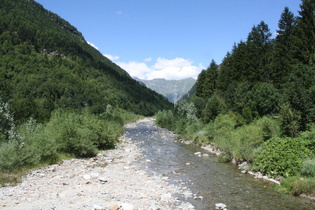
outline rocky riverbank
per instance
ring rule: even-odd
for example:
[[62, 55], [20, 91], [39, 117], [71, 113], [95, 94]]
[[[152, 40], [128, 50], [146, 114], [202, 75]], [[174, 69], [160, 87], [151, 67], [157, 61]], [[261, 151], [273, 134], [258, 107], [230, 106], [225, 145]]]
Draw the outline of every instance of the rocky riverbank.
[[[141, 149], [124, 136], [116, 149], [100, 152], [96, 157], [88, 159], [70, 159], [57, 164], [35, 170], [23, 178], [23, 182], [16, 186], [0, 188], [0, 209], [91, 209], [108, 209], [112, 210], [119, 209], [127, 210], [136, 209], [195, 209], [190, 203], [178, 199], [175, 195], [180, 195], [184, 197], [187, 190], [173, 185], [168, 184], [167, 177], [161, 176], [150, 176], [138, 168], [135, 163], [141, 155]], [[126, 126], [135, 126], [134, 123]]]

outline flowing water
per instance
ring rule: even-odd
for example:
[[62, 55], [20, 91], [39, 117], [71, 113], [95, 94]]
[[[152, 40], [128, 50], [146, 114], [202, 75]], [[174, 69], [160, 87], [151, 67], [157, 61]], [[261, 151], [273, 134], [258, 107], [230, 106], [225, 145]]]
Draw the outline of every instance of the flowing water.
[[[189, 195], [189, 188], [192, 193], [192, 197], [180, 197], [180, 199], [186, 200], [192, 203], [196, 209], [214, 209], [216, 203], [223, 203], [227, 205], [227, 209], [315, 209], [315, 202], [304, 198], [295, 197], [288, 195], [282, 195], [276, 192], [272, 188], [273, 184], [263, 180], [255, 179], [250, 175], [242, 174], [235, 165], [219, 163], [216, 157], [198, 147], [179, 143], [176, 143], [174, 135], [168, 131], [154, 126], [153, 120], [147, 120], [138, 122], [134, 128], [126, 128], [126, 136], [143, 148], [143, 159], [139, 161], [139, 165], [149, 173], [160, 175], [167, 176], [172, 184], [180, 185], [187, 189], [187, 195]], [[196, 152], [208, 153], [210, 157], [197, 156], [193, 154]]]

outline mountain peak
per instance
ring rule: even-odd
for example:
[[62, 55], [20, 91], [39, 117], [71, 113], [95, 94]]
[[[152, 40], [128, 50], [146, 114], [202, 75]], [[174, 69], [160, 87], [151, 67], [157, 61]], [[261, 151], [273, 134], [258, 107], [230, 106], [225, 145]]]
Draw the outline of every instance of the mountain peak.
[[161, 94], [167, 98], [170, 102], [175, 103], [183, 97], [192, 87], [195, 84], [196, 80], [192, 78], [188, 78], [180, 80], [167, 80], [163, 78], [158, 78], [150, 80], [145, 80], [134, 77], [134, 79], [143, 84], [149, 88]]

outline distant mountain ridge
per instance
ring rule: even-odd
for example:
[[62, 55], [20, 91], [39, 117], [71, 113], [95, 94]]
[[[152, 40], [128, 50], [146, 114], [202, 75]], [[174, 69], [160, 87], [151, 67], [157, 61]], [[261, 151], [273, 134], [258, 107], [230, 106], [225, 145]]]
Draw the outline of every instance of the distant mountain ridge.
[[180, 80], [172, 80], [160, 79], [146, 80], [140, 79], [135, 77], [134, 79], [138, 81], [141, 84], [143, 84], [149, 88], [161, 94], [167, 98], [170, 102], [175, 103], [179, 100], [186, 94], [189, 92], [189, 91], [194, 85], [196, 81], [195, 79], [191, 78], [184, 79]]

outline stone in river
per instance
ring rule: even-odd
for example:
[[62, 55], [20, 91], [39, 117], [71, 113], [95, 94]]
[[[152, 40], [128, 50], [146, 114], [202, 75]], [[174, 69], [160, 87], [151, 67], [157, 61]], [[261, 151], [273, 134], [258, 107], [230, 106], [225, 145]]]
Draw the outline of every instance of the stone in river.
[[215, 205], [215, 209], [222, 210], [226, 210], [226, 205], [222, 203], [218, 203], [216, 204]]

